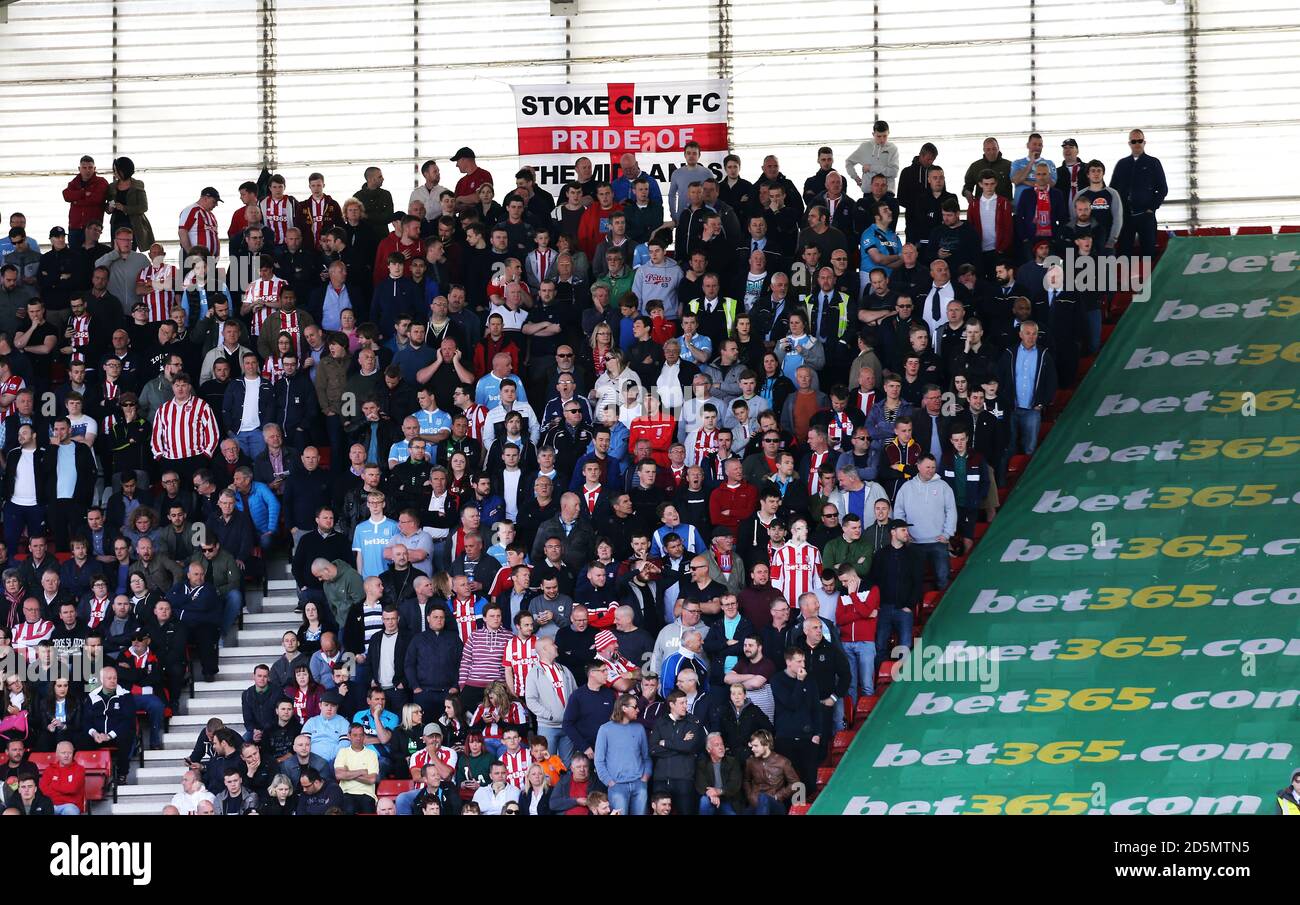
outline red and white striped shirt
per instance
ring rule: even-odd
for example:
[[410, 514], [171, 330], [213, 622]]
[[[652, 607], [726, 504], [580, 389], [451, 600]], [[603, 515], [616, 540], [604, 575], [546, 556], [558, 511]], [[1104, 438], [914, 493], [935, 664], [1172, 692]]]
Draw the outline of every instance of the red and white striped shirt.
[[269, 380], [274, 384], [279, 378], [283, 376], [285, 371], [282, 357], [273, 357], [267, 359], [264, 363], [261, 370], [261, 375]]
[[269, 195], [260, 201], [259, 206], [262, 212], [265, 226], [271, 229], [275, 237], [275, 244], [285, 244], [288, 229], [296, 225], [294, 214], [296, 203], [291, 196], [283, 195], [278, 201]]
[[252, 333], [256, 336], [260, 335], [262, 325], [273, 309], [278, 309], [280, 292], [287, 282], [273, 275], [270, 279], [257, 279], [250, 284], [243, 297], [243, 303], [253, 305], [252, 322]]
[[854, 397], [855, 403], [860, 411], [865, 415], [869, 415], [876, 401], [876, 392], [873, 390], [868, 391], [854, 390]]
[[142, 270], [137, 279], [137, 286], [141, 288], [149, 287], [150, 291], [138, 298], [148, 306], [148, 319], [151, 324], [169, 319], [171, 306], [174, 302], [177, 268], [173, 265], [164, 263], [160, 265], [152, 265]]
[[838, 446], [844, 438], [851, 435], [853, 430], [853, 425], [847, 414], [838, 412], [832, 410], [830, 420], [827, 426], [828, 438], [832, 448]]
[[514, 693], [521, 696], [525, 692], [529, 671], [537, 665], [536, 636], [526, 638], [514, 637], [507, 643], [503, 656], [503, 664], [506, 670], [513, 678]]
[[91, 314], [70, 317], [68, 325], [71, 329], [71, 333], [69, 343], [72, 349], [71, 361], [85, 361], [85, 355], [81, 350], [89, 345], [89, 329], [91, 321]]
[[597, 484], [594, 488], [590, 488], [584, 483], [581, 489], [585, 505], [589, 514], [594, 514], [603, 486], [602, 484]]
[[822, 565], [820, 550], [808, 543], [797, 543], [791, 540], [775, 552], [774, 559], [780, 562], [780, 575], [779, 580], [774, 573], [771, 583], [784, 594], [791, 608], [798, 608], [798, 598], [805, 593], [812, 593], [819, 584]]
[[513, 753], [506, 751], [501, 755], [501, 761], [505, 764], [507, 771], [507, 781], [521, 791], [525, 785], [528, 771], [532, 764], [530, 749], [521, 745], [518, 751]]
[[169, 400], [161, 405], [156, 412], [151, 437], [151, 452], [156, 459], [183, 459], [199, 455], [211, 456], [219, 441], [219, 431], [216, 419], [211, 409], [204, 400], [191, 396], [184, 404], [175, 399]]
[[88, 602], [89, 612], [88, 627], [92, 629], [97, 627], [103, 620], [107, 612], [111, 606], [111, 597], [105, 597], [101, 599], [91, 597]]
[[819, 470], [822, 464], [826, 462], [830, 455], [829, 451], [825, 452], [811, 452], [809, 460], [809, 473], [807, 477], [807, 485], [809, 494], [818, 494], [820, 487], [820, 481]]
[[468, 600], [463, 601], [452, 597], [451, 602], [452, 612], [462, 644], [466, 643], [474, 632], [478, 616], [476, 611], [478, 599], [472, 597]]
[[540, 677], [551, 682], [555, 691], [558, 702], [563, 708], [567, 703], [564, 687], [563, 675], [556, 664], [544, 664], [539, 661], [537, 665]]
[[489, 410], [484, 406], [474, 403], [465, 412], [468, 423], [468, 429], [467, 434], [470, 438], [481, 441], [483, 437], [483, 432]]
[[512, 702], [506, 710], [500, 711], [485, 700], [475, 710], [470, 719], [471, 726], [483, 725], [483, 738], [501, 738], [508, 727], [513, 726], [521, 726], [527, 724], [527, 714], [519, 702]]
[[620, 654], [611, 659], [603, 654], [598, 654], [597, 659], [608, 665], [608, 675], [607, 686], [612, 686], [615, 680], [628, 676], [635, 672], [638, 667]]
[[323, 195], [318, 199], [314, 196], [310, 196], [303, 205], [308, 217], [307, 229], [310, 233], [312, 247], [318, 246], [321, 237], [321, 233], [330, 200], [329, 196]]
[[700, 428], [695, 431], [694, 441], [690, 448], [693, 453], [692, 460], [686, 463], [692, 465], [703, 465], [706, 456], [716, 453], [718, 448], [717, 435], [717, 430], [711, 430]]
[[[103, 387], [103, 403], [109, 403], [117, 399], [121, 391], [121, 387], [119, 383], [105, 379]], [[104, 420], [103, 429], [105, 434], [109, 433], [115, 424], [116, 418], [114, 414], [107, 414]], [[111, 411], [114, 407], [106, 405], [104, 407], [107, 411]]]
[[[24, 379], [17, 375], [11, 373], [11, 376], [0, 385], [0, 396], [7, 395], [15, 395], [26, 387]], [[12, 402], [10, 405], [0, 410], [0, 420], [8, 417], [13, 412], [14, 406]], [[14, 442], [16, 438], [10, 438], [10, 442]]]
[[413, 753], [408, 762], [408, 767], [412, 770], [419, 770], [422, 775], [425, 766], [432, 763], [434, 759], [449, 767], [454, 771], [458, 760], [456, 752], [448, 747], [439, 747], [435, 753], [431, 755], [427, 747]]
[[17, 649], [24, 650], [28, 661], [35, 661], [37, 653], [36, 648], [41, 641], [51, 637], [55, 627], [52, 622], [43, 619], [35, 623], [21, 622], [14, 625], [12, 633], [12, 646]]
[[217, 220], [212, 212], [204, 210], [198, 203], [194, 203], [183, 210], [180, 215], [179, 226], [188, 232], [192, 247], [204, 247], [215, 257], [219, 251], [219, 236]]

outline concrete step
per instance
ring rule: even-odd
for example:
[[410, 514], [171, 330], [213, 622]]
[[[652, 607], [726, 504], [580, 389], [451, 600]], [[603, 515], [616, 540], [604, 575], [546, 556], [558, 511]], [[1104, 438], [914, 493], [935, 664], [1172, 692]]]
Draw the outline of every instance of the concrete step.
[[[196, 724], [176, 723], [176, 719], [185, 720], [187, 716], [181, 716], [173, 719], [172, 723], [176, 728], [164, 734], [164, 751], [175, 757], [182, 758], [189, 755], [192, 751], [200, 728], [206, 724], [207, 718]], [[222, 717], [228, 726], [243, 734], [242, 715], [235, 715], [228, 722]], [[145, 761], [167, 759], [162, 751], [147, 751], [145, 753]], [[218, 716], [218, 713], [208, 716]]]
[[267, 627], [246, 628], [238, 632], [239, 645], [237, 649], [241, 649], [246, 645], [267, 646], [274, 645], [275, 649], [282, 654], [283, 650], [279, 645], [286, 631], [297, 628], [296, 622], [293, 624], [285, 623], [278, 626]]
[[[146, 765], [155, 765], [166, 764], [178, 771], [183, 769], [182, 759], [191, 753], [199, 729], [186, 727], [183, 733], [179, 732], [167, 733], [164, 737], [164, 744], [170, 746], [159, 750], [145, 750], [144, 757]], [[170, 744], [174, 739], [179, 739], [183, 736], [187, 741], [184, 751], [180, 750]]]
[[297, 601], [295, 598], [268, 598], [263, 604], [261, 612], [266, 613], [296, 613]]
[[[229, 712], [237, 714], [241, 713], [241, 699], [239, 695], [221, 694], [200, 694], [189, 701], [188, 712], [180, 717], [193, 716], [199, 718], [199, 722], [205, 722], [212, 715], [218, 715]], [[172, 719], [173, 725], [178, 717], [174, 716]]]
[[185, 767], [178, 762], [172, 764], [156, 766], [135, 767], [131, 775], [131, 782], [142, 786], [149, 785], [154, 786], [165, 785], [174, 791], [179, 788], [180, 779]]
[[273, 578], [268, 580], [267, 585], [268, 592], [276, 592], [295, 591], [297, 587], [296, 583], [291, 576], [286, 578]]
[[170, 792], [164, 796], [160, 794], [149, 798], [124, 800], [114, 803], [110, 801], [99, 802], [93, 806], [93, 815], [157, 815], [161, 814], [163, 807], [169, 803], [174, 792]]
[[[198, 699], [212, 692], [220, 693], [228, 693], [233, 692], [240, 694], [251, 684], [251, 680], [231, 678], [227, 680], [220, 679], [212, 683], [205, 683], [201, 681], [196, 686]], [[188, 700], [195, 700], [195, 697]]]
[[[235, 660], [244, 661], [261, 658], [269, 663], [284, 653], [282, 646], [278, 643], [282, 637], [282, 633], [276, 635], [275, 645], [259, 644], [252, 644], [223, 648], [219, 652], [219, 662], [224, 666], [226, 660]], [[246, 632], [240, 632], [242, 637]]]
[[180, 788], [178, 778], [174, 788], [153, 783], [145, 784], [129, 784], [120, 786], [118, 790], [119, 804], [122, 801], [161, 800], [157, 806], [160, 810]]
[[245, 614], [244, 619], [245, 629], [239, 632], [241, 639], [249, 629], [262, 629], [273, 626], [282, 628], [281, 630], [296, 629], [301, 622], [301, 616], [291, 610], [274, 610], [253, 614]]
[[242, 713], [237, 703], [233, 708], [228, 707], [214, 709], [202, 712], [193, 712], [173, 717], [170, 722], [171, 726], [178, 730], [184, 726], [191, 745], [196, 737], [198, 729], [206, 725], [209, 719], [213, 717], [220, 717], [228, 726], [242, 723]]

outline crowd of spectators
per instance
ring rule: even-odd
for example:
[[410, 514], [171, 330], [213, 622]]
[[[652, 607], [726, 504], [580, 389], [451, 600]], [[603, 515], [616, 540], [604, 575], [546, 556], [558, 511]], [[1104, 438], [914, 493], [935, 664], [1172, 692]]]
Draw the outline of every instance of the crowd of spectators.
[[[709, 168], [692, 142], [664, 187], [625, 154], [613, 183], [597, 180], [587, 157], [556, 199], [524, 168], [500, 188], [467, 147], [456, 151], [454, 185], [431, 159], [405, 205], [397, 206], [377, 166], [339, 203], [313, 173], [299, 197], [278, 174], [223, 192], [209, 185], [176, 217], [179, 252], [169, 257], [150, 223], [146, 189], [130, 158], [117, 158], [107, 181], [87, 156], [65, 190], [70, 222], [51, 228], [43, 251], [17, 212], [0, 247], [0, 435], [3, 511], [1, 654], [29, 667], [6, 685], [10, 735], [41, 752], [110, 747], [123, 778], [135, 744], [154, 744], [191, 671], [201, 684], [217, 678], [219, 645], [241, 616], [243, 588], [274, 554], [289, 557], [303, 623], [242, 696], [243, 733], [216, 720], [201, 732], [173, 808], [178, 813], [781, 813], [805, 798], [856, 700], [874, 695], [878, 667], [910, 645], [922, 592], [948, 586], [951, 559], [969, 552], [979, 522], [994, 517], [1012, 455], [1034, 453], [1043, 412], [1099, 344], [1103, 293], [1075, 289], [1049, 255], [1100, 256], [1154, 250], [1156, 213], [1168, 186], [1136, 129], [1127, 156], [1110, 170], [1067, 138], [1054, 162], [1036, 133], [1012, 162], [989, 137], [978, 160], [947, 175], [929, 141], [905, 167], [883, 121], [840, 171], [828, 146], [797, 185], [770, 154], [747, 179], [736, 154]], [[23, 809], [67, 806], [47, 772], [34, 799], [17, 765], [10, 791]], [[70, 681], [55, 674], [89, 652], [105, 667]]]

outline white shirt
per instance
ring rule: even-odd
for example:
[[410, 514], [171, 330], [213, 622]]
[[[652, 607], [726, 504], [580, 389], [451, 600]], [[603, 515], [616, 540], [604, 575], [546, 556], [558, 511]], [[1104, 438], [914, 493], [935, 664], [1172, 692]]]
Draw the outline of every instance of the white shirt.
[[15, 478], [13, 494], [11, 500], [16, 506], [34, 506], [38, 505], [37, 491], [34, 476], [34, 450], [29, 452], [24, 450], [19, 456]]
[[261, 378], [243, 378], [245, 389], [239, 432], [250, 431], [256, 431], [261, 429], [261, 422], [258, 403]]
[[382, 633], [381, 638], [379, 662], [376, 679], [382, 687], [391, 687], [393, 683], [395, 666], [395, 650], [397, 638], [397, 633], [390, 634]]
[[195, 792], [189, 793], [183, 790], [175, 794], [170, 803], [183, 815], [191, 815], [197, 813], [197, 809], [200, 802], [205, 801], [215, 804], [215, 796], [205, 788], [201, 787]]
[[996, 193], [992, 198], [987, 198], [981, 195], [979, 200], [980, 208], [982, 242], [981, 247], [983, 251], [991, 251], [996, 249], [996, 214], [998, 197]]
[[506, 505], [506, 517], [513, 522], [517, 521], [518, 509], [518, 495], [519, 485], [522, 475], [522, 470], [517, 468], [513, 469], [502, 469], [503, 493]]
[[[931, 348], [937, 352], [939, 346], [940, 332], [947, 323], [947, 304], [954, 299], [954, 286], [950, 281], [940, 287], [932, 287], [925, 295], [921, 302], [922, 306], [921, 314], [931, 333]], [[936, 288], [939, 296], [938, 315], [937, 320], [932, 316], [933, 300]]]
[[478, 788], [475, 792], [472, 800], [479, 805], [481, 815], [499, 815], [507, 802], [518, 802], [520, 795], [519, 790], [507, 781], [501, 791], [494, 793], [490, 783]]

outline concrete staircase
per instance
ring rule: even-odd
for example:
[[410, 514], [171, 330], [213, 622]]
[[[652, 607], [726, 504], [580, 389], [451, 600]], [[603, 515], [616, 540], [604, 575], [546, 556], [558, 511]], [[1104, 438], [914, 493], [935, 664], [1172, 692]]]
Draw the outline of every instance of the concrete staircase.
[[119, 787], [117, 803], [108, 800], [93, 805], [93, 814], [158, 814], [180, 788], [180, 777], [184, 770], [183, 760], [192, 750], [199, 732], [211, 717], [219, 717], [230, 727], [242, 733], [241, 693], [252, 684], [252, 669], [259, 663], [269, 663], [282, 654], [280, 640], [284, 631], [298, 628], [300, 617], [294, 610], [297, 600], [294, 582], [289, 573], [289, 559], [282, 554], [268, 560], [268, 593], [264, 596], [260, 590], [246, 590], [244, 624], [227, 635], [220, 653], [220, 671], [214, 682], [196, 681], [194, 695], [185, 699], [181, 712], [172, 717], [162, 750], [145, 750], [143, 767], [134, 759], [128, 783]]

